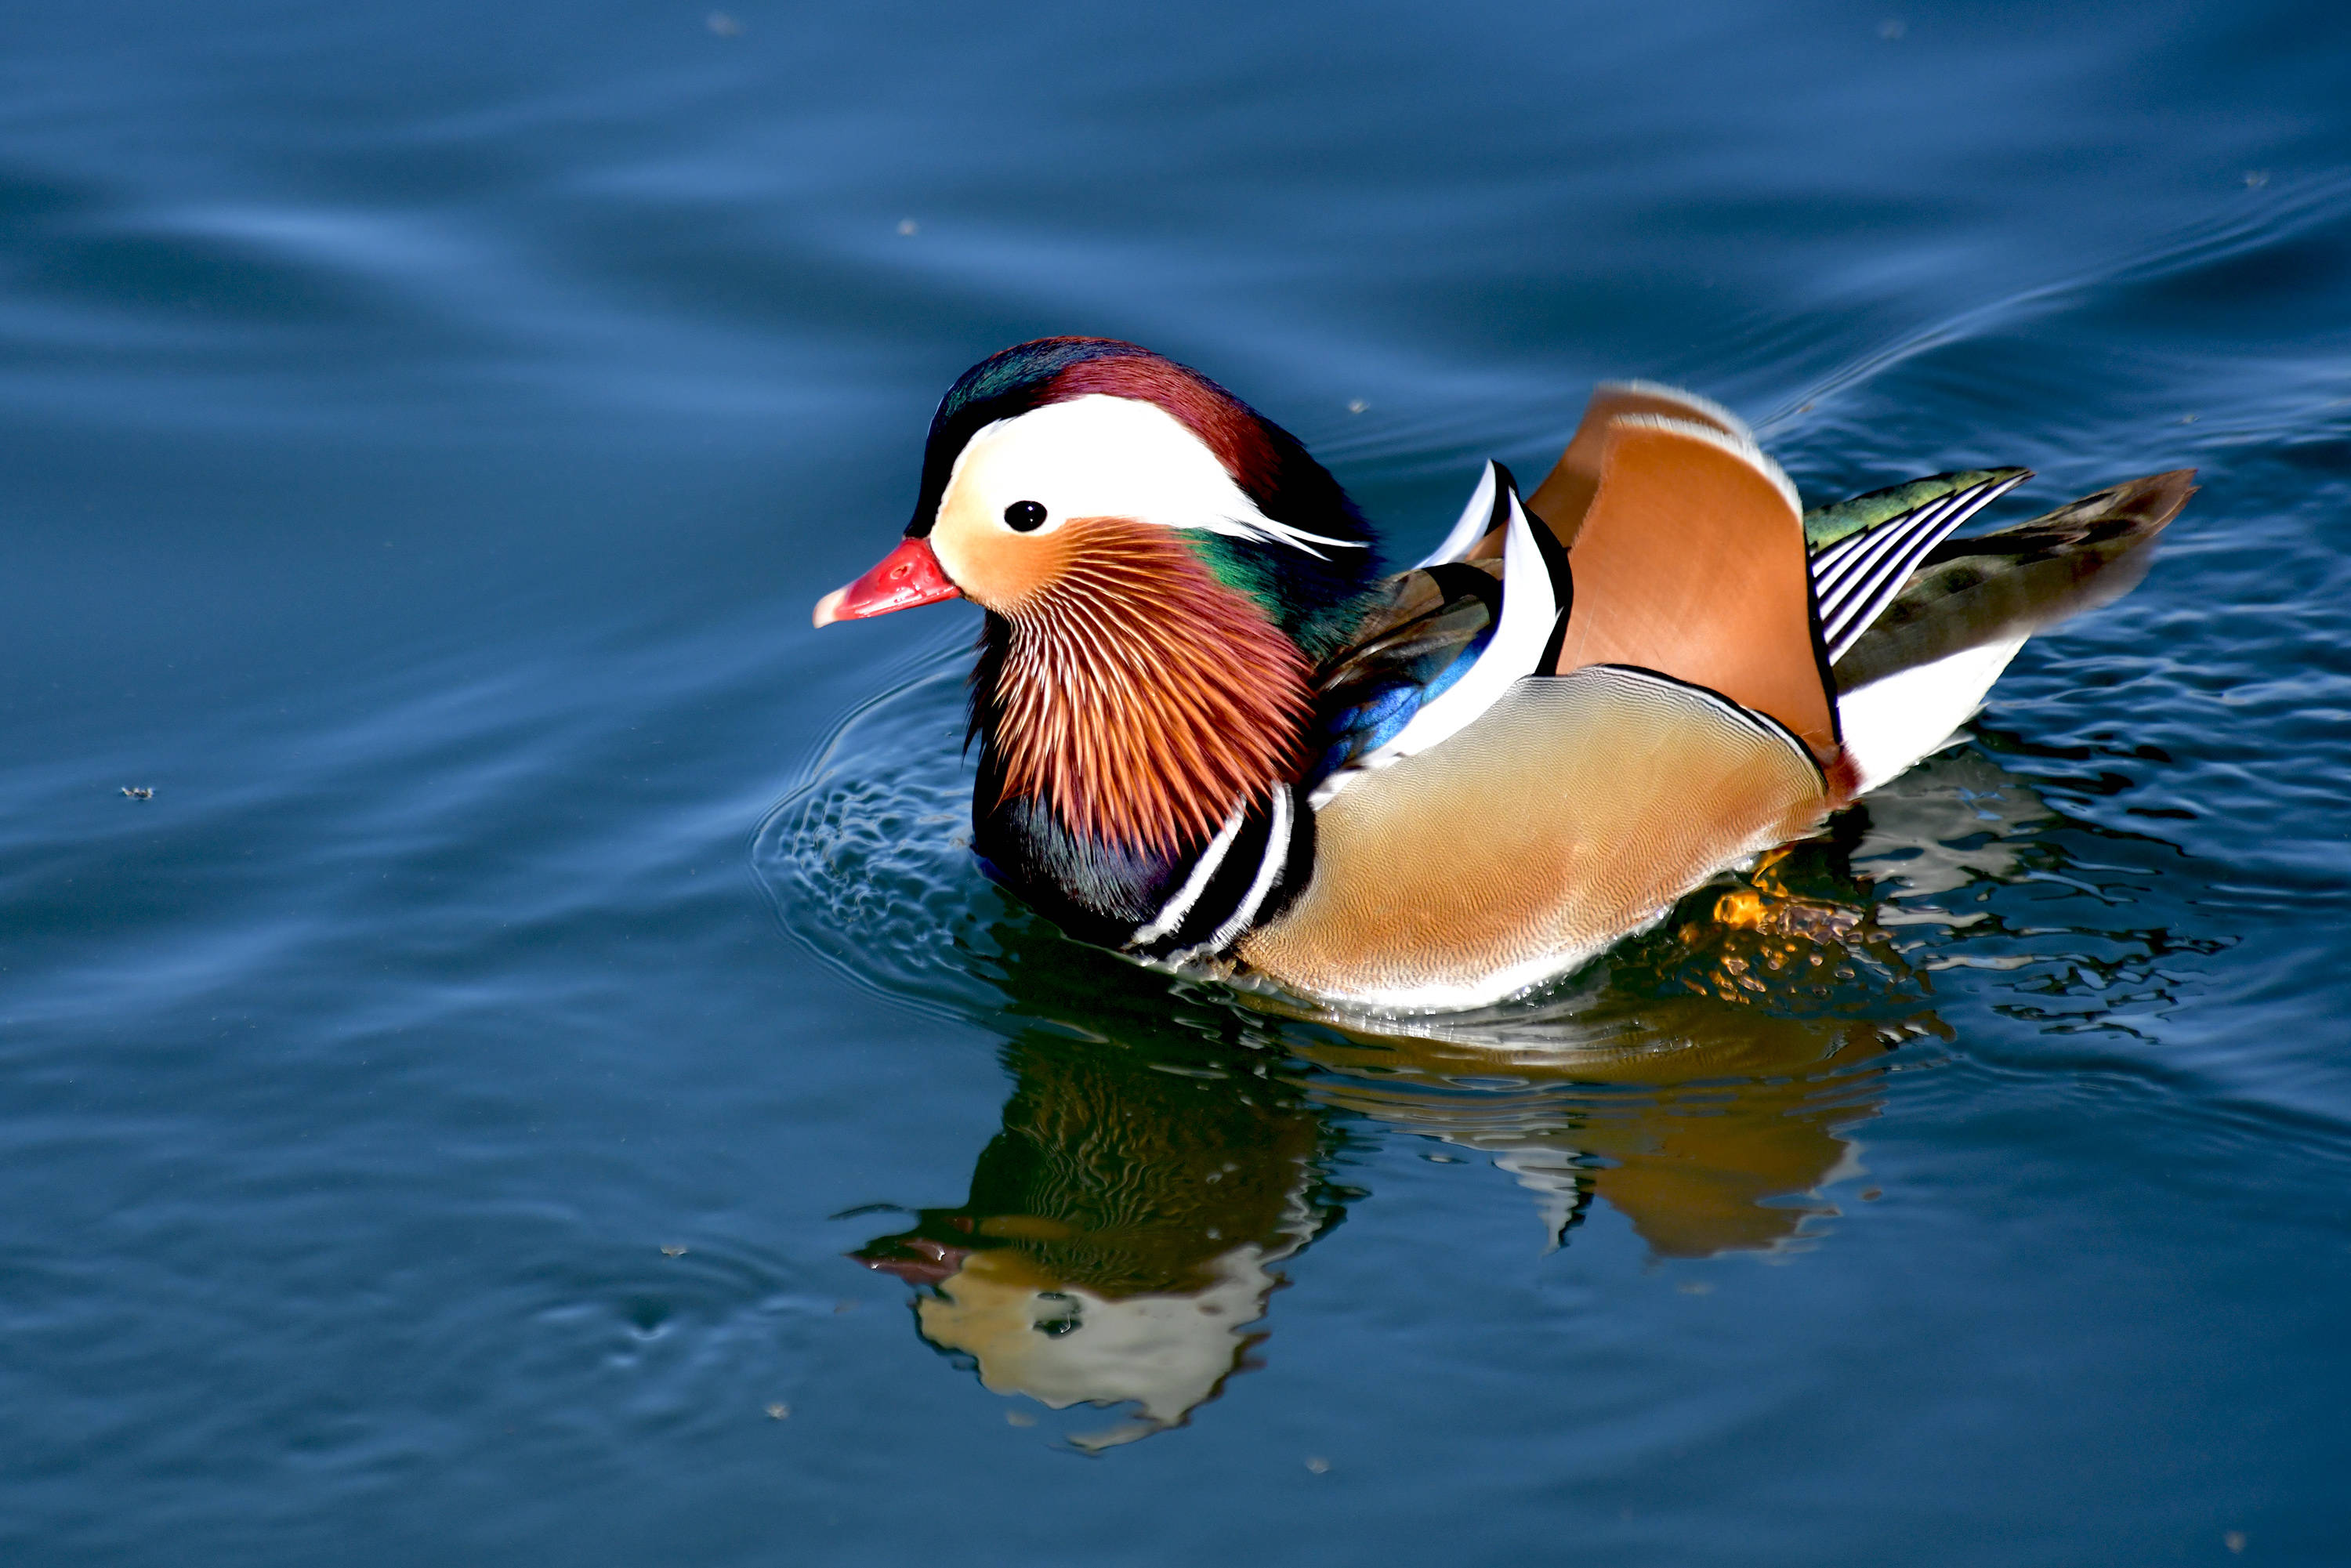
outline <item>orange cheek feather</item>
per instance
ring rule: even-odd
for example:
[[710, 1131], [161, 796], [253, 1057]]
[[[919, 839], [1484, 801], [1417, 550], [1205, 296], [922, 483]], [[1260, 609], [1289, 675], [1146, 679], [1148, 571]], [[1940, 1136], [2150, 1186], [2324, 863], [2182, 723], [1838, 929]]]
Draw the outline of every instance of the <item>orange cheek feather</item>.
[[989, 578], [986, 594], [967, 581], [971, 595], [1009, 622], [1010, 640], [993, 695], [1008, 795], [1043, 797], [1073, 831], [1109, 842], [1167, 852], [1204, 841], [1237, 805], [1291, 779], [1309, 708], [1311, 673], [1301, 652], [1250, 601], [1220, 582], [1171, 529], [1115, 517], [1072, 519], [1049, 536], [1013, 538], [977, 568]]
[[972, 601], [1001, 614], [1012, 615], [1044, 593], [1061, 578], [1081, 544], [1081, 536], [1106, 519], [1073, 518], [1049, 531], [1031, 535], [1016, 534], [965, 514], [959, 507], [943, 509], [930, 536], [939, 561], [949, 577]]

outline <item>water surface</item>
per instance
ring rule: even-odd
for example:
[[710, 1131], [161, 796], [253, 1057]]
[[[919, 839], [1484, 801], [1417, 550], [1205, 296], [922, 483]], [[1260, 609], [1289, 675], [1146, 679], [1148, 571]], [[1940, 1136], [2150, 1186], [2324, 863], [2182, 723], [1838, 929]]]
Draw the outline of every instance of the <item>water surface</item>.
[[[0, 716], [1, 1535], [12, 1562], [768, 1563], [1575, 1559], [1635, 1563], [2342, 1562], [2351, 1242], [2351, 26], [2323, 5], [1990, 5], [797, 8], [768, 0], [381, 9], [119, 2], [0, 18]], [[880, 554], [905, 517], [929, 408], [958, 370], [1003, 343], [1064, 330], [1132, 337], [1201, 367], [1301, 434], [1406, 551], [1440, 532], [1488, 455], [1539, 474], [1599, 376], [1679, 381], [1752, 418], [1811, 501], [1967, 465], [2033, 465], [2010, 518], [2137, 474], [2194, 465], [2205, 485], [2136, 595], [2028, 646], [1962, 744], [1735, 889], [1715, 889], [1534, 1007], [1399, 1038], [1137, 969], [1068, 942], [980, 883], [966, 857], [957, 701], [968, 606], [814, 634], [808, 606]]]

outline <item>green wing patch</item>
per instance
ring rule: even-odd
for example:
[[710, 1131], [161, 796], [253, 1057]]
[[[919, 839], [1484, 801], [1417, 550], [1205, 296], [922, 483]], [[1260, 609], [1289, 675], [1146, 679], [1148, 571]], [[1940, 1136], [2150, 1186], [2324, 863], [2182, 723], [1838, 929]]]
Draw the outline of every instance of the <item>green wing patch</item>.
[[1806, 512], [1802, 519], [1806, 551], [1811, 554], [1915, 510], [1956, 491], [1990, 481], [2004, 480], [2025, 474], [2022, 468], [2000, 468], [1942, 474], [1874, 491]]

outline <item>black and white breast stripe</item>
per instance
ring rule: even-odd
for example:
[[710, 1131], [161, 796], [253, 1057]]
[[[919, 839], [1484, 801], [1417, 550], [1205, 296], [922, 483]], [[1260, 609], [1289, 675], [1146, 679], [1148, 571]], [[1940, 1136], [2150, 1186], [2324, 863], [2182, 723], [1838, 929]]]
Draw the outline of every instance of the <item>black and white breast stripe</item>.
[[1823, 638], [1831, 664], [1843, 656], [1894, 600], [1918, 563], [1934, 547], [1981, 508], [2029, 476], [2021, 473], [2006, 479], [1984, 481], [1939, 497], [1910, 512], [1823, 549], [1809, 564]]
[[1124, 946], [1143, 956], [1182, 962], [1223, 952], [1252, 927], [1273, 916], [1303, 887], [1312, 869], [1312, 814], [1302, 807], [1292, 786], [1281, 783], [1267, 795], [1238, 808], [1198, 855], [1185, 880], [1149, 922], [1136, 928]]

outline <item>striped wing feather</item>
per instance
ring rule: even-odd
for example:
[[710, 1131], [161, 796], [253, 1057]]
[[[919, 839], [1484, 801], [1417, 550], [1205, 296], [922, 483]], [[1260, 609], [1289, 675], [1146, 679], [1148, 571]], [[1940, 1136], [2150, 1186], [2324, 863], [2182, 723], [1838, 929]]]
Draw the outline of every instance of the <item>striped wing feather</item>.
[[1920, 562], [1943, 540], [1983, 507], [2031, 476], [2021, 468], [1954, 489], [1865, 531], [1857, 532], [1812, 555], [1810, 568], [1819, 621], [1831, 664], [1843, 655], [1894, 599]]
[[1974, 712], [2005, 665], [2028, 637], [2066, 617], [2114, 599], [2136, 584], [2152, 557], [2151, 544], [2193, 493], [2192, 471], [2181, 470], [2126, 482], [2025, 523], [1937, 546], [1905, 582], [1888, 608], [1862, 629], [1834, 666], [1846, 744], [1864, 789], [1879, 786], [1940, 746]]
[[1854, 536], [1873, 529], [1961, 490], [2004, 480], [2029, 478], [2029, 471], [2013, 467], [1953, 472], [1931, 476], [1866, 493], [1806, 512], [1803, 520], [1808, 548], [1817, 554]]
[[1889, 605], [1839, 657], [1834, 669], [1839, 690], [1845, 692], [1979, 646], [2022, 638], [2128, 591], [2144, 572], [2152, 554], [2146, 547], [2169, 524], [2194, 492], [2194, 470], [2178, 470], [2129, 481], [2079, 499], [2038, 518], [1968, 538], [1948, 540], [1930, 551]]

